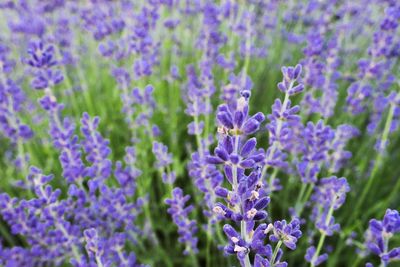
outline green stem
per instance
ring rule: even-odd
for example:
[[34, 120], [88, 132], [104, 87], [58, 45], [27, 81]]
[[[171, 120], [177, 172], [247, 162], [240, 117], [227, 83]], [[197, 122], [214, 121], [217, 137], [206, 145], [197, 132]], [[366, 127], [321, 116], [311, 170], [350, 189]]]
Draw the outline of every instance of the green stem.
[[[315, 266], [314, 263], [315, 260], [317, 260], [320, 252], [324, 243], [326, 237], [326, 233], [324, 232], [320, 234], [322, 235], [321, 236], [315, 253], [311, 260], [310, 266], [313, 267]], [[330, 222], [334, 209], [334, 204], [333, 202], [328, 212], [327, 216], [325, 220], [325, 225], [326, 225]]]
[[280, 240], [277, 244], [277, 245], [274, 250], [271, 260], [271, 266], [274, 266], [275, 265], [275, 261], [280, 248], [283, 242]]
[[0, 221], [0, 236], [6, 240], [11, 246], [15, 246], [16, 244], [14, 240], [12, 235], [11, 235], [9, 230], [7, 229], [2, 221]]
[[96, 258], [96, 262], [98, 267], [102, 267], [105, 265], [103, 265], [100, 257], [98, 256], [94, 257]]
[[326, 235], [325, 233], [322, 233], [320, 239], [315, 253], [311, 261], [311, 262], [310, 266], [312, 267], [316, 266], [313, 263], [318, 257], [323, 245]]
[[197, 259], [197, 258], [193, 252], [191, 252], [190, 255], [191, 260], [193, 265], [192, 266], [198, 267], [199, 265]]
[[272, 173], [269, 179], [269, 184], [270, 188], [273, 188], [274, 181], [279, 171], [279, 169], [277, 168], [275, 168]]
[[304, 198], [301, 199], [299, 208], [300, 209], [296, 210], [298, 216], [300, 217], [303, 211], [304, 211], [304, 207], [306, 203], [310, 197], [313, 191], [315, 184], [311, 184], [308, 188], [305, 195], [304, 194]]
[[210, 247], [211, 239], [210, 241], [211, 234], [211, 230], [210, 232], [211, 226], [210, 220], [208, 220], [207, 229], [207, 233], [206, 250], [206, 267], [209, 267], [210, 265], [210, 253], [211, 255]]
[[303, 197], [306, 190], [306, 188], [308, 184], [304, 183], [302, 183], [299, 195], [298, 196], [295, 204], [295, 208], [297, 214], [300, 209], [301, 205], [301, 201]]
[[226, 243], [226, 241], [225, 237], [222, 233], [221, 229], [223, 228], [221, 227], [220, 226], [219, 224], [217, 228], [216, 226], [216, 232], [219, 243], [222, 244]]
[[244, 260], [244, 266], [247, 267], [252, 267], [251, 263], [250, 262], [249, 256], [247, 253]]

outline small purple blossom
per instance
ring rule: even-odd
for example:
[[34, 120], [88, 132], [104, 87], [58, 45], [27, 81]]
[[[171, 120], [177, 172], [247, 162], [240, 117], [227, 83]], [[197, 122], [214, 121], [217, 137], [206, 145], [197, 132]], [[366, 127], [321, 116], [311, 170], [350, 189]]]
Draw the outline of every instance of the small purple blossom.
[[31, 84], [33, 88], [38, 89], [43, 89], [50, 88], [62, 82], [64, 79], [63, 75], [60, 70], [57, 69], [57, 65], [60, 63], [55, 59], [55, 49], [53, 45], [49, 45], [45, 44], [41, 41], [36, 41], [29, 44], [27, 52], [28, 53], [28, 57], [24, 59], [24, 62], [32, 68], [33, 75], [34, 79], [33, 79]]
[[365, 244], [369, 252], [379, 256], [382, 264], [385, 266], [390, 262], [396, 261], [400, 261], [400, 247], [390, 248], [389, 245], [389, 240], [396, 234], [400, 232], [400, 217], [399, 212], [395, 210], [387, 209], [382, 221], [374, 219], [370, 220], [369, 224], [369, 228], [365, 234]]
[[288, 224], [285, 220], [279, 221], [275, 221], [272, 227], [273, 227], [272, 233], [270, 236], [270, 240], [273, 242], [277, 242], [282, 241], [285, 245], [287, 247], [292, 250], [296, 249], [296, 244], [298, 239], [301, 237], [302, 233], [300, 230], [300, 221], [296, 218], [289, 223]]
[[190, 197], [189, 195], [183, 195], [182, 189], [177, 187], [173, 189], [172, 194], [172, 198], [164, 201], [169, 207], [168, 212], [172, 217], [174, 222], [178, 227], [178, 233], [181, 237], [177, 240], [185, 245], [184, 254], [186, 255], [190, 253], [198, 253], [197, 244], [198, 240], [195, 236], [197, 230], [196, 221], [188, 219], [188, 217], [194, 207], [191, 205], [186, 206], [186, 203], [189, 201]]

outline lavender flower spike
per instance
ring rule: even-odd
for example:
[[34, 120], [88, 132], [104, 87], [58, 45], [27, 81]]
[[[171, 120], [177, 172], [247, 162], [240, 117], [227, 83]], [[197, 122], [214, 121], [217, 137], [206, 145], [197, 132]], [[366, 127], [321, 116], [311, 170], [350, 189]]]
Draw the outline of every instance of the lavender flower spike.
[[[290, 97], [303, 91], [305, 86], [301, 82], [301, 76], [302, 68], [299, 64], [294, 67], [282, 67], [283, 80], [278, 85], [278, 89], [286, 94], [282, 103], [281, 99], [276, 99], [272, 107], [272, 111], [268, 118], [269, 122], [266, 127], [269, 133], [269, 146], [266, 152], [264, 164], [262, 171], [262, 179], [266, 174], [269, 167], [280, 168], [286, 167], [287, 164], [284, 150], [288, 145], [293, 136], [293, 132], [292, 128], [300, 123], [300, 117], [296, 114], [300, 111], [298, 106], [291, 106]], [[274, 175], [270, 176], [269, 183], [270, 190], [272, 191], [278, 189], [273, 185], [276, 184]]]
[[380, 257], [381, 266], [387, 266], [391, 262], [400, 261], [400, 247], [389, 248], [389, 242], [392, 237], [400, 232], [400, 213], [396, 210], [387, 209], [387, 210], [382, 221], [379, 221], [375, 219], [370, 220], [369, 224], [369, 228], [365, 234], [365, 244], [368, 251]]
[[[221, 185], [215, 188], [215, 194], [223, 199], [225, 203], [217, 203], [213, 210], [218, 216], [223, 217], [234, 223], [240, 223], [240, 233], [230, 224], [225, 224], [223, 229], [229, 242], [224, 249], [226, 254], [236, 255], [240, 263], [244, 267], [257, 266], [287, 266], [287, 262], [280, 262], [283, 252], [280, 246], [284, 244], [291, 249], [295, 249], [297, 240], [301, 235], [299, 228], [299, 220], [295, 219], [289, 224], [284, 221], [268, 226], [264, 223], [255, 225], [267, 218], [266, 206], [271, 202], [261, 175], [261, 167], [264, 161], [265, 152], [256, 148], [257, 142], [256, 138], [246, 138], [251, 134], [256, 133], [264, 119], [264, 115], [259, 112], [252, 116], [248, 115], [250, 91], [243, 90], [239, 99], [232, 101], [230, 106], [226, 104], [218, 106], [217, 118], [219, 122], [219, 142], [214, 151], [214, 155], [207, 157], [208, 164], [223, 165], [226, 179], [231, 186], [227, 188]], [[278, 242], [273, 253], [271, 245], [264, 246], [265, 240], [272, 229], [275, 231], [270, 236], [270, 241]], [[250, 260], [250, 255], [254, 255], [254, 260]]]
[[300, 230], [300, 223], [299, 219], [295, 218], [289, 223], [288, 224], [285, 220], [281, 221], [278, 221], [274, 222], [274, 224], [269, 227], [273, 229], [273, 234], [270, 236], [270, 240], [274, 242], [282, 242], [286, 245], [285, 246], [292, 250], [296, 249], [296, 245], [298, 238], [300, 238], [302, 234]]
[[168, 208], [168, 212], [172, 217], [174, 222], [178, 227], [178, 233], [180, 236], [178, 241], [184, 244], [185, 246], [184, 254], [186, 255], [190, 253], [198, 253], [197, 245], [198, 239], [194, 236], [197, 231], [196, 221], [188, 219], [190, 212], [195, 208], [191, 205], [185, 206], [190, 197], [188, 194], [184, 196], [181, 188], [177, 187], [172, 190], [172, 199], [166, 199], [165, 203], [171, 207]]
[[316, 228], [320, 230], [321, 236], [319, 240], [317, 248], [313, 246], [308, 248], [305, 256], [306, 261], [310, 262], [312, 267], [317, 266], [327, 259], [327, 254], [320, 254], [326, 236], [331, 236], [340, 230], [340, 226], [337, 222], [336, 224], [333, 216], [333, 212], [342, 206], [346, 197], [346, 193], [350, 191], [350, 188], [345, 177], [339, 178], [332, 176], [334, 177], [325, 178], [321, 179], [319, 184], [314, 193], [311, 199], [314, 204], [314, 206], [311, 218], [315, 221]]
[[173, 157], [172, 153], [168, 153], [168, 147], [160, 142], [154, 141], [153, 144], [152, 151], [156, 158], [156, 160], [155, 167], [161, 171], [162, 173], [162, 179], [164, 183], [173, 184], [176, 178], [175, 172], [170, 170], [170, 166], [173, 162]]

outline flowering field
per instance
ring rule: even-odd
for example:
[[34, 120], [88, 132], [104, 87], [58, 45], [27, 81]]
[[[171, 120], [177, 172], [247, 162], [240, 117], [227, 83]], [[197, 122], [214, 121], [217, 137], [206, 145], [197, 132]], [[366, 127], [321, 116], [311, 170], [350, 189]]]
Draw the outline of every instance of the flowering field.
[[307, 0], [219, 0], [122, 0], [118, 1], [96, 0], [77, 1], [57, 0], [0, 0], [0, 266], [8, 267], [101, 266], [166, 266], [220, 267], [225, 266], [261, 267], [344, 266], [400, 266], [400, 7], [400, 0]]

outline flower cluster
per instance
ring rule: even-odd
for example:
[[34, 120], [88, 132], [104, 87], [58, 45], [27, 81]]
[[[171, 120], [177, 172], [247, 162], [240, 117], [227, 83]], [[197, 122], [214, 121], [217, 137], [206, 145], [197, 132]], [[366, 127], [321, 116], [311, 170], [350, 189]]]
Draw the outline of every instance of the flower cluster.
[[[297, 240], [301, 235], [299, 228], [299, 222], [296, 218], [289, 224], [284, 221], [278, 221], [268, 227], [264, 224], [256, 225], [267, 218], [266, 208], [270, 201], [266, 187], [262, 179], [261, 172], [265, 157], [265, 152], [256, 148], [257, 142], [256, 138], [246, 137], [257, 132], [265, 118], [263, 114], [259, 112], [249, 117], [249, 105], [250, 91], [244, 90], [238, 100], [230, 105], [219, 105], [217, 112], [217, 119], [220, 125], [218, 129], [219, 133], [219, 142], [214, 151], [214, 156], [208, 156], [207, 161], [212, 164], [223, 164], [224, 174], [231, 188], [221, 186], [215, 187], [215, 192], [218, 197], [223, 198], [226, 204], [218, 203], [214, 207], [213, 211], [220, 216], [231, 221], [240, 223], [240, 234], [229, 224], [224, 224], [224, 231], [229, 239], [229, 243], [225, 248], [226, 253], [236, 255], [242, 266], [251, 266], [250, 255], [251, 250], [255, 254], [254, 265], [265, 264], [279, 265], [283, 266], [287, 263], [281, 262], [282, 251], [280, 247], [282, 243], [294, 250]], [[271, 242], [278, 242], [273, 254], [271, 246], [264, 244], [266, 238], [272, 227], [274, 232], [270, 237]], [[290, 67], [290, 71], [295, 70]]]
[[[172, 171], [170, 170], [170, 166], [173, 162], [172, 155], [172, 153], [168, 153], [168, 147], [164, 145], [161, 143], [154, 141], [153, 144], [152, 152], [153, 152], [156, 158], [156, 168], [162, 171], [162, 179], [164, 183], [166, 183], [173, 184], [176, 178], [176, 174]], [[162, 170], [166, 169], [167, 171], [165, 172]]]
[[[380, 262], [380, 266], [395, 265], [400, 259], [397, 235], [400, 230], [398, 211], [388, 209], [382, 220], [371, 219], [368, 227], [367, 218], [382, 216], [382, 209], [398, 206], [400, 185], [398, 159], [400, 116], [400, 95], [398, 71], [400, 55], [400, 0], [306, 1], [160, 0], [84, 1], [2, 0], [0, 4], [0, 239], [0, 266], [88, 266], [213, 266], [278, 267], [326, 264], [330, 266], [371, 265]], [[365, 232], [365, 243], [355, 240]], [[356, 245], [357, 254], [347, 245]]]
[[321, 170], [321, 166], [327, 159], [327, 153], [330, 148], [330, 144], [333, 140], [334, 136], [334, 132], [329, 126], [325, 126], [321, 119], [317, 124], [311, 123], [313, 122], [308, 122], [302, 133], [305, 144], [302, 150], [302, 157], [301, 161], [297, 164], [297, 168], [303, 183], [317, 183], [317, 176]]
[[48, 45], [41, 41], [34, 41], [29, 44], [28, 53], [29, 57], [25, 59], [26, 64], [32, 67], [34, 76], [34, 78], [32, 81], [32, 87], [36, 89], [45, 89], [51, 87], [58, 84], [62, 82], [64, 78], [60, 70], [56, 69], [58, 63], [55, 59], [55, 49], [53, 45]]
[[[267, 115], [269, 122], [266, 127], [269, 133], [269, 146], [266, 152], [265, 163], [262, 172], [263, 177], [267, 172], [268, 168], [279, 168], [283, 169], [287, 168], [287, 158], [286, 151], [294, 150], [293, 144], [296, 138], [295, 129], [299, 127], [300, 118], [297, 114], [299, 111], [299, 105], [292, 106], [290, 97], [303, 91], [305, 86], [301, 83], [301, 77], [302, 69], [301, 65], [297, 65], [294, 67], [283, 67], [282, 70], [283, 78], [282, 82], [278, 83], [278, 89], [285, 94], [283, 103], [278, 97], [273, 104], [271, 114]], [[270, 175], [269, 182], [270, 190], [272, 191], [280, 189], [279, 180], [275, 179], [276, 172]]]
[[[44, 265], [48, 264], [59, 265], [64, 262], [69, 262], [75, 266], [92, 266], [95, 261], [98, 265], [105, 264], [116, 264], [122, 266], [133, 266], [135, 259], [134, 254], [124, 254], [123, 249], [126, 242], [134, 242], [138, 229], [133, 223], [143, 204], [141, 198], [134, 201], [128, 199], [133, 196], [132, 191], [122, 188], [124, 180], [128, 178], [120, 179], [123, 172], [129, 177], [129, 168], [122, 170], [122, 163], [118, 163], [119, 169], [116, 173], [117, 180], [120, 184], [116, 186], [107, 186], [106, 181], [112, 175], [112, 163], [109, 157], [111, 151], [106, 141], [97, 130], [99, 122], [98, 118], [91, 119], [87, 113], [82, 114], [81, 129], [84, 139], [79, 141], [78, 136], [74, 134], [75, 127], [67, 116], [61, 124], [61, 111], [63, 106], [57, 103], [55, 97], [47, 96], [40, 101], [44, 109], [49, 112], [50, 134], [55, 145], [60, 151], [59, 159], [63, 169], [63, 175], [68, 185], [68, 191], [66, 197], [62, 197], [62, 192], [59, 188], [55, 189], [49, 184], [55, 175], [45, 175], [39, 168], [31, 167], [27, 180], [29, 185], [28, 190], [32, 190], [33, 198], [25, 199], [12, 198], [6, 193], [1, 194], [2, 217], [12, 228], [12, 234], [25, 235], [27, 242], [27, 247], [15, 247], [2, 249], [1, 256], [6, 266], [22, 266], [27, 258], [31, 262], [26, 266]], [[81, 240], [84, 236], [88, 241], [86, 254]], [[85, 162], [81, 156], [87, 157]], [[13, 257], [6, 257], [11, 253]]]
[[[386, 266], [391, 262], [400, 260], [400, 247], [390, 248], [389, 245], [389, 240], [396, 234], [400, 232], [400, 216], [398, 211], [394, 210], [388, 209], [385, 214], [383, 220], [381, 221], [374, 219], [370, 220], [369, 224], [369, 228], [365, 234], [365, 244], [369, 252], [379, 256], [382, 266]], [[372, 267], [373, 265], [369, 263], [368, 266]]]
[[11, 77], [13, 71], [16, 63], [10, 59], [10, 49], [4, 45], [0, 45], [0, 131], [1, 135], [9, 139], [17, 147], [16, 165], [25, 172], [26, 167], [27, 167], [25, 163], [28, 159], [23, 150], [23, 143], [32, 138], [33, 136], [33, 132], [30, 126], [22, 121], [21, 115], [26, 111], [26, 96], [24, 92], [21, 88]]
[[309, 247], [305, 256], [306, 261], [310, 262], [312, 266], [316, 266], [322, 263], [329, 257], [326, 253], [319, 256], [325, 236], [332, 236], [335, 232], [339, 232], [341, 226], [334, 221], [333, 212], [342, 206], [346, 197], [346, 193], [350, 191], [350, 188], [345, 178], [330, 177], [328, 178], [324, 178], [320, 180], [318, 185], [312, 198], [313, 203], [315, 203], [312, 214], [313, 221], [315, 221], [316, 228], [320, 231], [321, 237], [317, 248], [314, 246]]
[[197, 244], [198, 240], [195, 236], [197, 230], [196, 221], [188, 219], [188, 214], [192, 211], [194, 207], [192, 205], [186, 206], [187, 201], [189, 201], [190, 197], [189, 195], [183, 195], [182, 188], [177, 187], [172, 190], [172, 198], [165, 200], [165, 203], [171, 207], [168, 208], [168, 212], [172, 217], [174, 222], [178, 227], [178, 233], [180, 236], [178, 240], [185, 245], [184, 254], [194, 253], [198, 253]]

